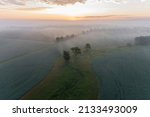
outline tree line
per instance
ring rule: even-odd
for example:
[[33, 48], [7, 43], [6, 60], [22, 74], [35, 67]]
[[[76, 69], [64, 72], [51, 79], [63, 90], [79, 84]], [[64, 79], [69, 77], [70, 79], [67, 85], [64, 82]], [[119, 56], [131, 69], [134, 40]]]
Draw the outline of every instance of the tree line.
[[64, 36], [60, 36], [56, 37], [56, 42], [59, 42], [67, 40], [72, 39], [80, 35], [82, 35], [92, 32], [100, 30], [101, 29], [94, 28], [93, 29], [89, 29], [81, 32], [82, 33], [77, 34], [73, 34]]

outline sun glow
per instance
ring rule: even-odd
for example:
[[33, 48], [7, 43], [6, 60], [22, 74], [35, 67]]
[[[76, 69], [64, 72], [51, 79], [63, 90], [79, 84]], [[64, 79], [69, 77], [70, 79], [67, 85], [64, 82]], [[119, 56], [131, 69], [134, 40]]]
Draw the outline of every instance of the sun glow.
[[94, 9], [92, 8], [93, 6], [86, 5], [86, 6], [82, 4], [77, 3], [77, 4], [72, 5], [60, 6], [54, 6], [51, 8], [46, 9], [42, 11], [40, 11], [40, 13], [45, 14], [50, 14], [54, 15], [52, 14], [58, 15], [62, 15], [66, 16], [75, 17], [87, 16], [93, 14], [91, 15], [96, 15], [97, 12], [102, 13], [106, 12], [107, 9], [102, 7], [98, 7], [98, 9]]
[[113, 2], [101, 2], [98, 0], [84, 0], [87, 2], [78, 2], [72, 3], [71, 4], [69, 0], [66, 0], [66, 2], [61, 2], [66, 4], [58, 4], [58, 1], [52, 1], [51, 4], [47, 4], [47, 2], [39, 2], [42, 1], [47, 1], [45, 0], [41, 0], [37, 2], [30, 0], [27, 2], [20, 2], [22, 3], [21, 5], [15, 4], [17, 2], [12, 2], [12, 0], [9, 4], [9, 0], [6, 2], [6, 5], [0, 4], [0, 19], [39, 19], [62, 20], [80, 20], [84, 19], [86, 20], [93, 19], [91, 20], [108, 19], [120, 18], [131, 17], [150, 17], [149, 13], [150, 9], [149, 4], [150, 6], [150, 2], [140, 2], [136, 0], [133, 0], [129, 2], [117, 4]]

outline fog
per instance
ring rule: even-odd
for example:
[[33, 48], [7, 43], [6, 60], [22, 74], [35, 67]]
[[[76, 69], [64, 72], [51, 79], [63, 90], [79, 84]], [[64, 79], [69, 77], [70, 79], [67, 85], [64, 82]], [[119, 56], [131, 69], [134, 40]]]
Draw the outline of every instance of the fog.
[[[126, 21], [122, 20], [123, 21], [67, 21], [10, 21], [0, 21], [0, 99], [18, 99], [22, 96], [35, 85], [43, 79], [47, 74], [52, 67], [57, 57], [59, 57], [63, 50], [68, 50], [72, 47], [77, 46], [83, 47], [86, 43], [90, 43], [93, 49], [104, 49], [118, 47], [126, 45], [127, 42], [134, 43], [134, 38], [138, 36], [145, 36], [150, 35], [150, 22], [146, 20], [140, 20], [136, 21], [134, 20], [130, 21]], [[56, 37], [61, 37], [59, 36], [65, 37], [72, 34], [76, 36], [72, 38], [58, 43], [56, 41]], [[83, 35], [83, 31], [86, 32]]]

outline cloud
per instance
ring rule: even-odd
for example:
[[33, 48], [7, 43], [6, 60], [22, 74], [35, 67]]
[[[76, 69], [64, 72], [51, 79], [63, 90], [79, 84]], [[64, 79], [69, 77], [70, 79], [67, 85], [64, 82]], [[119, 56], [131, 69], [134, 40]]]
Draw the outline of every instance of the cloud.
[[90, 16], [76, 17], [76, 18], [80, 19], [84, 19], [88, 20], [93, 19], [91, 20], [98, 19], [111, 19], [124, 18], [128, 18], [130, 16], [126, 15], [104, 15], [102, 16]]
[[[45, 7], [46, 4], [46, 7], [51, 7], [51, 5], [60, 5], [64, 6], [68, 4], [82, 3], [86, 3], [84, 2], [90, 1], [88, 0], [0, 0], [0, 7], [8, 7], [9, 5], [14, 6], [16, 6], [28, 8], [30, 9], [31, 8], [38, 8]], [[132, 0], [90, 0], [92, 2], [97, 1], [102, 2], [117, 3], [126, 3]], [[138, 1], [145, 2], [150, 1], [150, 0], [140, 0]]]
[[39, 11], [49, 9], [51, 7], [35, 7], [33, 8], [19, 8], [15, 9], [17, 10], [30, 11]]
[[0, 0], [0, 4], [3, 5], [11, 5], [9, 4], [16, 5], [25, 5], [29, 3], [34, 3], [32, 4], [36, 3], [34, 4], [39, 3], [49, 4], [53, 5], [51, 4], [61, 5], [74, 4], [78, 2], [81, 3], [83, 3], [88, 0]]
[[[39, 2], [47, 4], [52, 4], [61, 5], [74, 4], [78, 2], [80, 3], [84, 3], [89, 0], [0, 0], [0, 5], [11, 5], [9, 4], [18, 5], [26, 5], [28, 3], [34, 3], [32, 4], [36, 3], [35, 4], [38, 2], [39, 4]], [[93, 2], [96, 1], [109, 2], [118, 3], [122, 3], [130, 1], [131, 0], [93, 0]], [[147, 0], [140, 0], [138, 1], [145, 2], [149, 0]]]
[[76, 2], [83, 3], [87, 1], [88, 0], [42, 0], [43, 2], [47, 1], [47, 3], [53, 4], [62, 5], [73, 4], [78, 3]]
[[3, 5], [8, 5], [12, 4], [19, 5], [24, 5], [25, 4], [24, 0], [0, 0], [0, 3]]
[[125, 1], [129, 1], [127, 0], [98, 0], [100, 1], [107, 2], [120, 3], [124, 2]]

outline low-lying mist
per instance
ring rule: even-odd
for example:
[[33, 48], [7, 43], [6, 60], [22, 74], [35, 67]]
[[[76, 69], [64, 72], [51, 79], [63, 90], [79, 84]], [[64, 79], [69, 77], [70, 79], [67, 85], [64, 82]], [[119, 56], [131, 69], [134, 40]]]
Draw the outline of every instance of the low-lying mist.
[[[42, 47], [49, 46], [49, 44], [55, 44], [57, 36], [58, 37], [65, 37], [69, 35], [75, 35], [74, 39], [69, 39], [58, 44], [56, 44], [58, 48], [58, 49], [61, 53], [63, 50], [71, 48], [73, 46], [82, 46], [86, 43], [91, 43], [92, 47], [97, 49], [106, 48], [110, 48], [116, 46], [122, 46], [126, 44], [127, 43], [133, 43], [135, 37], [140, 36], [145, 36], [150, 35], [150, 23], [147, 21], [143, 20], [137, 21], [132, 20], [130, 21], [110, 21], [112, 22], [106, 21], [107, 22], [101, 21], [102, 22], [94, 21], [61, 21], [0, 21], [1, 28], [0, 29], [0, 39], [1, 57], [3, 52], [6, 54], [13, 51], [14, 55], [18, 50], [21, 51], [26, 51], [24, 50], [31, 51], [28, 49], [34, 50]], [[83, 35], [82, 32], [87, 32]]]
[[[96, 49], [96, 50], [123, 46], [129, 43], [133, 44], [135, 37], [142, 36], [150, 36], [150, 23], [147, 21], [140, 20], [142, 21], [113, 21], [109, 22], [99, 21], [43, 21], [0, 21], [0, 99], [17, 99], [26, 93], [30, 89], [44, 78], [52, 67], [55, 61], [60, 55], [64, 50], [71, 50], [69, 49], [76, 46], [83, 47], [87, 43], [91, 44], [93, 50]], [[60, 39], [64, 40], [59, 42], [55, 39]]]

